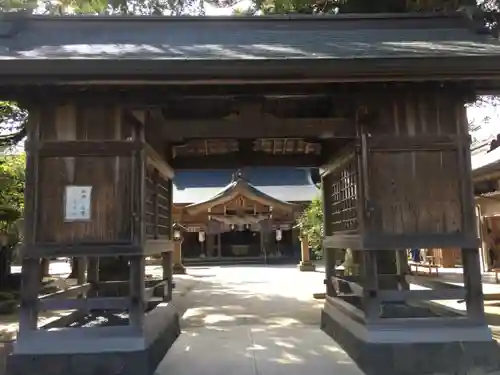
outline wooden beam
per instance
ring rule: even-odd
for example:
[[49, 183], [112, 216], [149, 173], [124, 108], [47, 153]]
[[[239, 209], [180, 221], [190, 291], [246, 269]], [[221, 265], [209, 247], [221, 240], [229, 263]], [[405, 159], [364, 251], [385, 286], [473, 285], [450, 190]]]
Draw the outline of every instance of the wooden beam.
[[164, 118], [160, 110], [152, 110], [151, 116], [157, 124], [162, 135], [172, 141], [177, 142], [187, 139], [247, 139], [270, 138], [304, 138], [321, 139], [344, 138], [355, 138], [355, 128], [352, 120], [344, 118], [277, 118], [270, 115], [237, 117], [232, 119], [202, 120], [172, 120]]
[[[326, 163], [320, 167], [324, 176], [329, 173], [335, 171], [349, 162], [356, 156], [356, 148], [354, 144], [349, 144], [339, 151], [329, 155], [324, 156], [329, 158]], [[323, 146], [322, 150], [324, 155], [327, 152]]]
[[130, 112], [133, 117], [140, 123], [144, 125], [147, 115], [147, 111], [142, 109], [132, 109]]
[[174, 169], [201, 169], [205, 168], [220, 169], [234, 169], [249, 166], [284, 166], [307, 167], [317, 167], [322, 164], [322, 157], [317, 155], [274, 155], [256, 151], [249, 154], [244, 154], [239, 152], [229, 153], [219, 155], [199, 156], [180, 156], [173, 159], [171, 164]]
[[39, 298], [39, 300], [49, 299], [64, 298], [62, 297], [67, 298], [76, 297], [82, 295], [86, 293], [90, 290], [91, 286], [90, 282], [85, 284], [74, 286], [67, 289], [63, 290], [53, 293], [45, 295]]
[[378, 291], [378, 296], [381, 301], [399, 302], [403, 302], [409, 300], [422, 300], [426, 301], [435, 300], [445, 300], [464, 299], [466, 295], [466, 291], [465, 288], [454, 288], [452, 289], [426, 290], [384, 290]]
[[92, 310], [103, 310], [108, 309], [125, 310], [130, 307], [130, 299], [125, 297], [99, 297], [101, 298], [77, 299], [47, 298], [39, 301], [41, 311], [42, 310], [81, 310], [85, 309]]
[[[146, 106], [163, 107], [170, 101], [189, 99], [234, 98], [277, 96], [304, 96], [331, 97], [333, 103], [337, 103], [339, 109], [345, 109], [347, 103], [354, 97], [360, 94], [368, 94], [378, 95], [382, 92], [393, 91], [396, 95], [400, 92], [410, 90], [417, 92], [432, 92], [441, 91], [469, 92], [479, 86], [466, 82], [447, 81], [407, 82], [400, 81], [396, 82], [332, 82], [319, 78], [315, 80], [279, 80], [248, 84], [248, 81], [242, 80], [235, 82], [220, 82], [215, 85], [208, 81], [203, 84], [187, 82], [158, 81], [159, 77], [151, 77], [140, 86], [136, 80], [130, 86], [130, 75], [120, 83], [114, 79], [107, 82], [102, 80], [92, 82], [86, 78], [74, 85], [63, 86], [55, 84], [51, 77], [52, 85], [33, 86], [34, 77], [26, 77], [30, 85], [26, 86], [21, 85], [17, 76], [10, 83], [6, 82], [0, 89], [0, 96], [6, 99], [29, 101], [38, 104], [59, 101], [76, 101], [89, 104], [117, 104], [135, 109], [142, 109]], [[498, 91], [499, 83], [488, 80], [480, 85], [480, 89], [489, 88], [487, 92]], [[81, 89], [82, 84], [85, 89]]]
[[26, 245], [22, 250], [22, 256], [26, 258], [32, 258], [37, 259], [41, 257], [59, 257], [66, 256], [70, 257], [93, 256], [126, 256], [142, 254], [144, 250], [142, 246], [128, 243], [117, 243], [98, 242], [94, 243], [39, 243], [32, 245]]
[[133, 151], [141, 150], [145, 145], [141, 142], [119, 141], [49, 141], [32, 143], [32, 146], [39, 151], [40, 157], [66, 157], [89, 156], [101, 156], [106, 157], [127, 156], [131, 156]]
[[[458, 147], [458, 142], [457, 137], [448, 135], [440, 135], [434, 136], [424, 135], [410, 136], [390, 135], [388, 136], [377, 136], [368, 138], [368, 147], [370, 151], [392, 152], [411, 151], [435, 151], [456, 150]], [[470, 137], [467, 137], [463, 142], [470, 143]]]
[[146, 143], [145, 146], [147, 163], [151, 165], [164, 177], [168, 179], [172, 179], [174, 177], [175, 173], [172, 168], [161, 155], [156, 152], [153, 147]]
[[154, 295], [156, 290], [160, 288], [164, 289], [166, 285], [170, 284], [170, 279], [162, 279], [164, 280], [159, 280], [157, 283], [152, 286], [145, 288], [144, 297], [144, 301], [146, 302], [152, 299], [152, 298], [156, 296]]

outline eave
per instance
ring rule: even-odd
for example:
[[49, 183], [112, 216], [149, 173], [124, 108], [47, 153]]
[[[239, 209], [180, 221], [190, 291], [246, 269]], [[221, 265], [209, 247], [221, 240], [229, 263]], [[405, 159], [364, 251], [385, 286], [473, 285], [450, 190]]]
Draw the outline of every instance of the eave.
[[[89, 59], [68, 59], [46, 60], [37, 59], [15, 60], [0, 60], [0, 84], [7, 85], [63, 84], [70, 85], [100, 85], [105, 84], [150, 85], [181, 84], [201, 85], [214, 83], [221, 84], [321, 83], [336, 82], [401, 82], [424, 81], [473, 81], [478, 89], [490, 90], [494, 87], [500, 87], [500, 67], [497, 56], [462, 56], [458, 57], [381, 58], [346, 59], [228, 60], [149, 60], [133, 59], [111, 60]], [[494, 86], [492, 80], [497, 82]]]
[[217, 205], [225, 205], [239, 196], [242, 196], [248, 199], [264, 205], [272, 207], [274, 209], [281, 210], [287, 212], [291, 212], [298, 207], [296, 204], [282, 201], [267, 195], [261, 192], [242, 178], [239, 178], [232, 182], [216, 195], [207, 200], [200, 202], [188, 205], [184, 207], [185, 212], [190, 215], [196, 215], [204, 212], [208, 213], [211, 208]]

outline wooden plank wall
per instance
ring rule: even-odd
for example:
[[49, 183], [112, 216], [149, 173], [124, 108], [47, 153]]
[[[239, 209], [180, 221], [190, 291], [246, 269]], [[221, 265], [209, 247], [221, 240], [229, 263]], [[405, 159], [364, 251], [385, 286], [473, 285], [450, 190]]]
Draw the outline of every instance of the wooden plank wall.
[[465, 162], [469, 156], [467, 123], [464, 100], [453, 93], [440, 91], [424, 93], [399, 93], [390, 99], [378, 103], [378, 115], [372, 123], [361, 124], [362, 129], [368, 134], [369, 164], [369, 196], [372, 206], [369, 225], [372, 231], [390, 234], [441, 234], [458, 233], [471, 230], [469, 221], [473, 207], [468, 187], [470, 180], [470, 166]]
[[[79, 156], [77, 157], [53, 157], [40, 159], [39, 182], [39, 202], [37, 222], [37, 242], [52, 243], [63, 243], [85, 241], [131, 241], [131, 157], [115, 157]], [[90, 106], [66, 104], [53, 106], [47, 105], [40, 109], [40, 144], [53, 141], [80, 141], [130, 140], [133, 136], [133, 125], [125, 120], [121, 108], [106, 105], [98, 106], [94, 105]], [[64, 194], [66, 185], [75, 185], [92, 186], [91, 214], [93, 219], [88, 222], [64, 222]]]

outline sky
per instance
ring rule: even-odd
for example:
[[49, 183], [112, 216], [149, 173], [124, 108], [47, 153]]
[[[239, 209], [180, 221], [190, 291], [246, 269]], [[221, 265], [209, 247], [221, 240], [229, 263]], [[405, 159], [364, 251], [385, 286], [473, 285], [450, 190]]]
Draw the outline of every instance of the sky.
[[477, 139], [478, 141], [487, 140], [490, 138], [495, 136], [500, 133], [500, 107], [488, 106], [490, 107], [474, 107], [468, 108], [467, 113], [469, 121], [475, 124], [482, 125], [479, 129], [473, 133], [473, 137]]
[[233, 14], [235, 9], [243, 10], [247, 10], [252, 6], [253, 2], [248, 0], [242, 0], [229, 7], [221, 8], [208, 4], [210, 3], [205, 3], [204, 7], [205, 9], [205, 14], [208, 16], [229, 16]]

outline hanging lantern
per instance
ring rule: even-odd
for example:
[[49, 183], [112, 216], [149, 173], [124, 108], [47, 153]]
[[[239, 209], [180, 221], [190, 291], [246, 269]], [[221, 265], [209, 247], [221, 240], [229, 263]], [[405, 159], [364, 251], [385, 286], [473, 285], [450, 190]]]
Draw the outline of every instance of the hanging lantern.
[[179, 240], [181, 239], [182, 235], [180, 230], [178, 229], [174, 229], [173, 234], [174, 240], [178, 241]]
[[204, 242], [205, 240], [205, 233], [204, 231], [200, 231], [198, 235], [198, 238], [199, 242]]
[[276, 239], [278, 242], [282, 240], [282, 230], [280, 229], [276, 229]]

